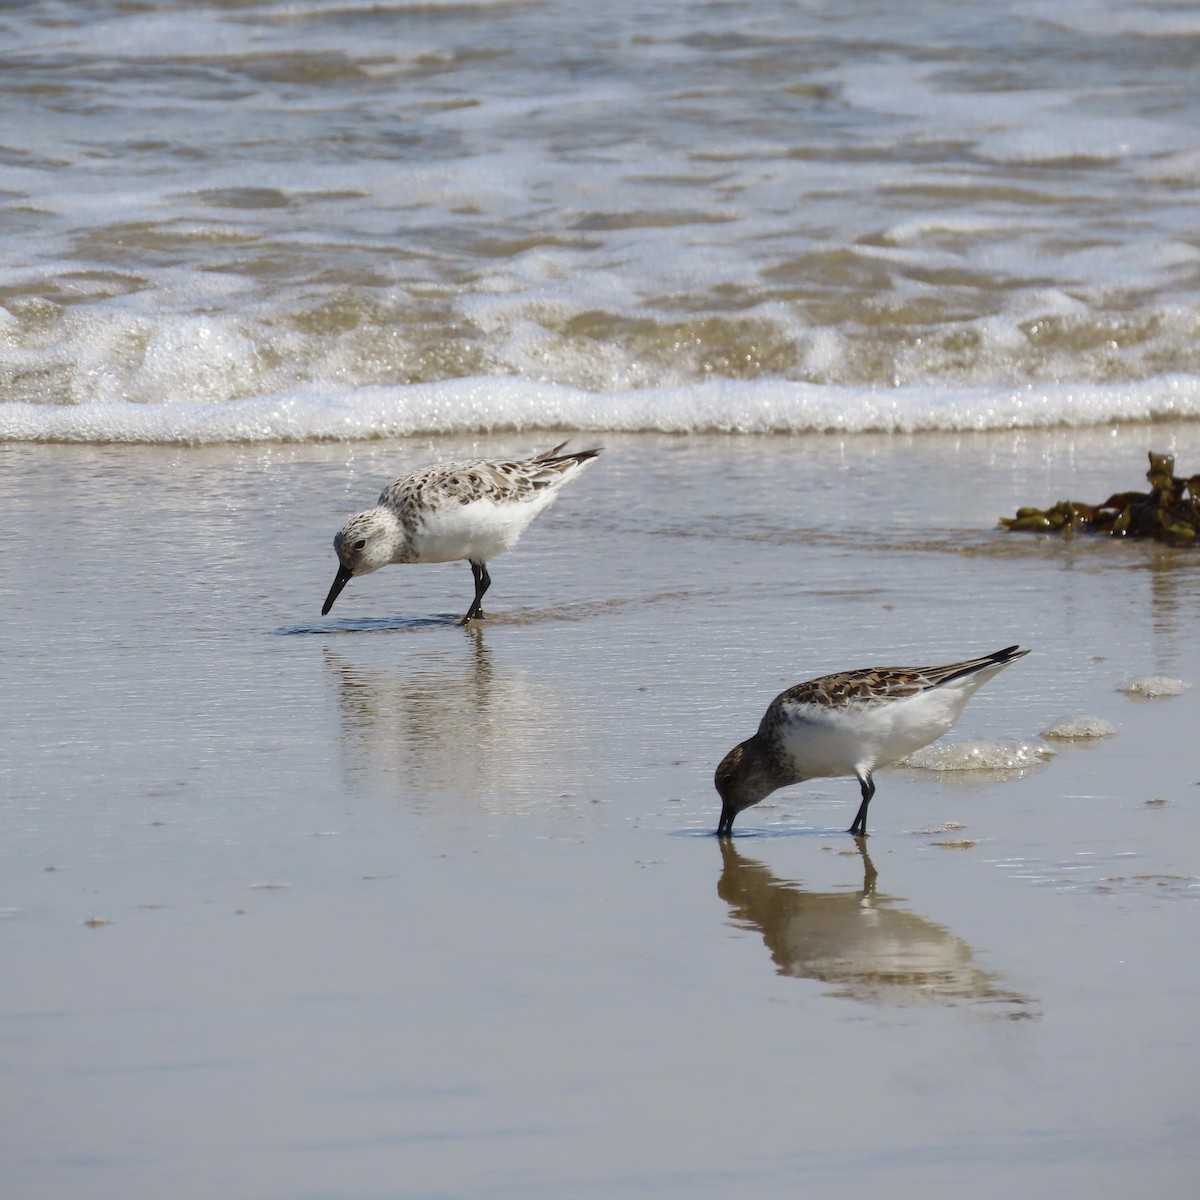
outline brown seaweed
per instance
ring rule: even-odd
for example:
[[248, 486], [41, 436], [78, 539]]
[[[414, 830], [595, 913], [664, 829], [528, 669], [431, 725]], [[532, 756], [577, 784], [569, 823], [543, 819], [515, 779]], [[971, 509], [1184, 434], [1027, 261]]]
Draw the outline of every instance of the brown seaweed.
[[1060, 533], [1068, 536], [1078, 533], [1094, 533], [1120, 537], [1148, 537], [1174, 544], [1196, 544], [1200, 534], [1200, 475], [1183, 478], [1174, 475], [1174, 456], [1150, 453], [1147, 478], [1151, 486], [1150, 492], [1129, 491], [1114, 494], [1098, 505], [1063, 499], [1050, 508], [1021, 507], [1014, 517], [1000, 517], [1001, 525], [1014, 532]]

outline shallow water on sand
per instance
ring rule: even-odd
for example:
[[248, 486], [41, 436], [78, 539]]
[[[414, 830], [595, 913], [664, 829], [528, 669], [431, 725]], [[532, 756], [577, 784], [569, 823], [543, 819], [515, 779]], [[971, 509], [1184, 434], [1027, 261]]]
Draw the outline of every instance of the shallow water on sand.
[[[100, 1198], [757, 1195], [843, 1196], [873, 1186], [902, 1199], [955, 1188], [973, 1196], [1191, 1194], [1196, 1170], [1196, 926], [1200, 691], [1143, 702], [1115, 690], [1126, 678], [1162, 673], [1200, 684], [1200, 557], [1149, 546], [1017, 538], [994, 529], [1016, 506], [1140, 487], [1148, 448], [1177, 452], [1182, 472], [1200, 462], [1200, 426], [1000, 435], [754, 439], [621, 437], [494, 568], [487, 625], [464, 632], [451, 623], [471, 597], [467, 566], [392, 568], [349, 585], [328, 620], [317, 615], [334, 570], [331, 533], [397, 470], [464, 452], [531, 449], [503, 441], [216, 448], [0, 446], [3, 778], [0, 860], [0, 1152], [7, 1196]], [[1034, 650], [979, 693], [950, 739], [1033, 739], [1058, 718], [1087, 713], [1113, 722], [1118, 733], [1014, 772], [882, 771], [865, 849], [843, 833], [858, 801], [853, 780], [816, 780], [742, 814], [733, 844], [716, 842], [712, 767], [784, 685], [840, 667], [949, 660], [1016, 642]]]

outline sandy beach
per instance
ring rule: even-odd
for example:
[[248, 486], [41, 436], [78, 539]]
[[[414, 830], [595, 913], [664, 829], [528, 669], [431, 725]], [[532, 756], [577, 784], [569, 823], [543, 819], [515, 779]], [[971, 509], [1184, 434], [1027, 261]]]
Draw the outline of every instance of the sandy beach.
[[[1140, 487], [1148, 449], [1176, 452], [1183, 472], [1200, 464], [1200, 426], [1182, 425], [1036, 433], [783, 438], [607, 437], [605, 454], [492, 570], [491, 621], [466, 631], [451, 624], [471, 597], [467, 566], [390, 568], [350, 584], [327, 620], [317, 615], [334, 570], [331, 533], [398, 471], [456, 454], [534, 449], [545, 437], [254, 447], [0, 446], [5, 571], [0, 635], [4, 643], [0, 1034], [3, 1192], [14, 1200], [434, 1197], [840, 1196], [876, 1188], [902, 1200], [953, 1189], [973, 1195], [1190, 1196], [1196, 1169], [1195, 901], [1200, 767], [1193, 742], [1200, 692], [1141, 700], [1116, 690], [1125, 680], [1162, 674], [1200, 685], [1200, 561], [1195, 552], [1105, 541], [1022, 538], [995, 529], [1018, 506]], [[732, 844], [718, 843], [712, 769], [783, 686], [841, 667], [947, 661], [1020, 641], [1034, 652], [985, 687], [948, 740], [1033, 745], [1056, 719], [1092, 714], [1117, 731], [1014, 771], [881, 771], [866, 858], [843, 830], [858, 803], [854, 780], [819, 780], [780, 792], [743, 816]]]

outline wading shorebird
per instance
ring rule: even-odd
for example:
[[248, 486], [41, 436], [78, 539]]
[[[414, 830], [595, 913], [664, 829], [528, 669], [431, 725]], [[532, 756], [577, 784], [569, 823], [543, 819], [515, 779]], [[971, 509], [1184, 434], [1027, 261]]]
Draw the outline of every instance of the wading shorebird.
[[730, 837], [735, 817], [779, 788], [814, 778], [856, 776], [861, 786], [862, 802], [848, 832], [865, 837], [868, 806], [875, 792], [874, 771], [920, 749], [947, 733], [960, 717], [969, 699], [983, 683], [1028, 651], [1012, 646], [983, 657], [932, 667], [869, 668], [832, 674], [795, 685], [775, 698], [765, 712], [756, 734], [729, 751], [716, 770], [715, 786], [723, 802], [717, 836]]
[[566, 443], [527, 459], [469, 460], [429, 466], [393, 480], [383, 491], [376, 507], [350, 518], [333, 539], [340, 565], [321, 612], [326, 616], [349, 580], [389, 564], [438, 563], [466, 559], [470, 564], [475, 582], [475, 598], [460, 624], [483, 618], [482, 599], [491, 582], [487, 567], [491, 558], [513, 547], [533, 519], [550, 505], [559, 490], [601, 452], [599, 448], [561, 454]]

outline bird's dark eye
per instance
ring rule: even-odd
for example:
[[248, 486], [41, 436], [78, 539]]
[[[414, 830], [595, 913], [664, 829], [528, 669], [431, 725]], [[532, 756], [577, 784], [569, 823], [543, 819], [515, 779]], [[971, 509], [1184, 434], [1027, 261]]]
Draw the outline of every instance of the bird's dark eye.
[[360, 539], [354, 543], [353, 549], [360, 551], [365, 548], [366, 543], [365, 539]]

